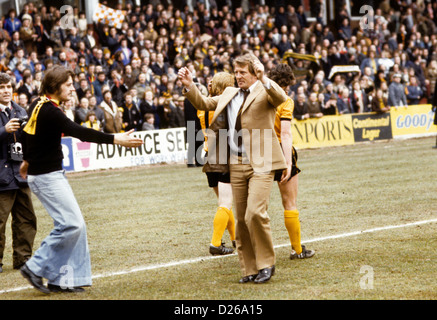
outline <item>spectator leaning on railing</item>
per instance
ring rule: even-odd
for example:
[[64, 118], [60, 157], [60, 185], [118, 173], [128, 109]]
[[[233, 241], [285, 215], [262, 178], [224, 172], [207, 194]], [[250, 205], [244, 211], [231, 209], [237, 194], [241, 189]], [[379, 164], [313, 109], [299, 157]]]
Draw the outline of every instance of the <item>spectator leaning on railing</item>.
[[401, 83], [401, 74], [398, 73], [393, 75], [393, 77], [392, 81], [389, 86], [389, 91], [388, 102], [389, 106], [396, 107], [403, 106], [407, 106], [407, 100], [405, 92], [405, 88], [404, 84]]

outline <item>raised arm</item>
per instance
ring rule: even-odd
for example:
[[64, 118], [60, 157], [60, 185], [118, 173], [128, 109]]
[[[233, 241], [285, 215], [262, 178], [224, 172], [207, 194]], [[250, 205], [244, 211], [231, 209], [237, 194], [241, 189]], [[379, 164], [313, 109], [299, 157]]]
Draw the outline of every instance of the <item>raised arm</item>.
[[269, 101], [272, 105], [276, 107], [287, 100], [288, 97], [283, 89], [275, 82], [267, 77], [264, 71], [265, 71], [264, 65], [260, 61], [257, 57], [252, 60], [252, 64], [255, 74], [260, 82], [264, 85], [269, 97]]
[[193, 83], [193, 77], [190, 71], [187, 67], [182, 67], [178, 72], [178, 76], [186, 90], [189, 90]]
[[178, 71], [178, 76], [182, 83], [184, 87], [183, 91], [183, 95], [187, 97], [187, 98], [197, 110], [203, 110], [208, 111], [215, 110], [217, 106], [218, 96], [214, 97], [207, 97], [201, 94], [200, 90], [194, 85], [193, 77], [191, 73], [188, 68], [184, 67]]

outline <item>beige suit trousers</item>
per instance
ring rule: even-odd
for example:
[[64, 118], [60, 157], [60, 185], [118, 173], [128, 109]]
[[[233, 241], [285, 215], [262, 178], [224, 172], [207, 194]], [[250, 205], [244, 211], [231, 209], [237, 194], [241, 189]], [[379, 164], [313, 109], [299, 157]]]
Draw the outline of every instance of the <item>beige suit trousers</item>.
[[230, 174], [236, 212], [236, 234], [237, 250], [241, 269], [243, 276], [253, 275], [258, 273], [259, 270], [269, 267], [275, 264], [275, 255], [271, 233], [270, 220], [267, 211], [274, 174], [273, 172], [259, 173], [254, 173], [253, 169], [250, 164], [230, 164]]

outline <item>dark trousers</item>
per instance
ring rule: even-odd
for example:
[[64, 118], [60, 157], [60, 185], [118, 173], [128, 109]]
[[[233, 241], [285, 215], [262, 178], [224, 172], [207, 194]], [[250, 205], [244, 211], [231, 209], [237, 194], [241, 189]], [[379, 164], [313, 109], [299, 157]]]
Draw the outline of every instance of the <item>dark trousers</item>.
[[16, 190], [0, 191], [0, 267], [2, 264], [3, 255], [6, 241], [5, 233], [6, 223], [11, 212], [12, 220], [11, 224], [12, 230], [13, 263], [13, 267], [16, 269], [26, 262], [32, 255], [32, 250], [37, 227], [37, 220], [31, 199], [31, 193], [30, 188], [27, 187]]

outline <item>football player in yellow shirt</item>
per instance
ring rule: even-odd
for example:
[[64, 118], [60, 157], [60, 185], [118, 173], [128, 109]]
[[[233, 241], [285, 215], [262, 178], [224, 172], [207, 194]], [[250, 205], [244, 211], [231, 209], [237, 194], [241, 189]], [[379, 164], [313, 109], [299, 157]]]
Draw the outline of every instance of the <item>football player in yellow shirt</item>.
[[[284, 212], [284, 220], [286, 228], [288, 232], [292, 248], [290, 259], [301, 259], [310, 258], [315, 255], [315, 250], [310, 250], [301, 244], [301, 228], [299, 218], [299, 212], [297, 208], [298, 178], [298, 174], [300, 170], [296, 165], [298, 157], [295, 149], [292, 145], [291, 122], [293, 118], [294, 101], [290, 98], [277, 107], [275, 122], [275, 131], [280, 142], [289, 168], [291, 167], [291, 174], [288, 181], [281, 181], [282, 172], [278, 172], [275, 176], [275, 181], [278, 181], [278, 186], [280, 190]], [[287, 64], [280, 63], [270, 70], [268, 77], [274, 81], [283, 88], [285, 92], [288, 92], [288, 87], [294, 82], [295, 78], [291, 67]]]

